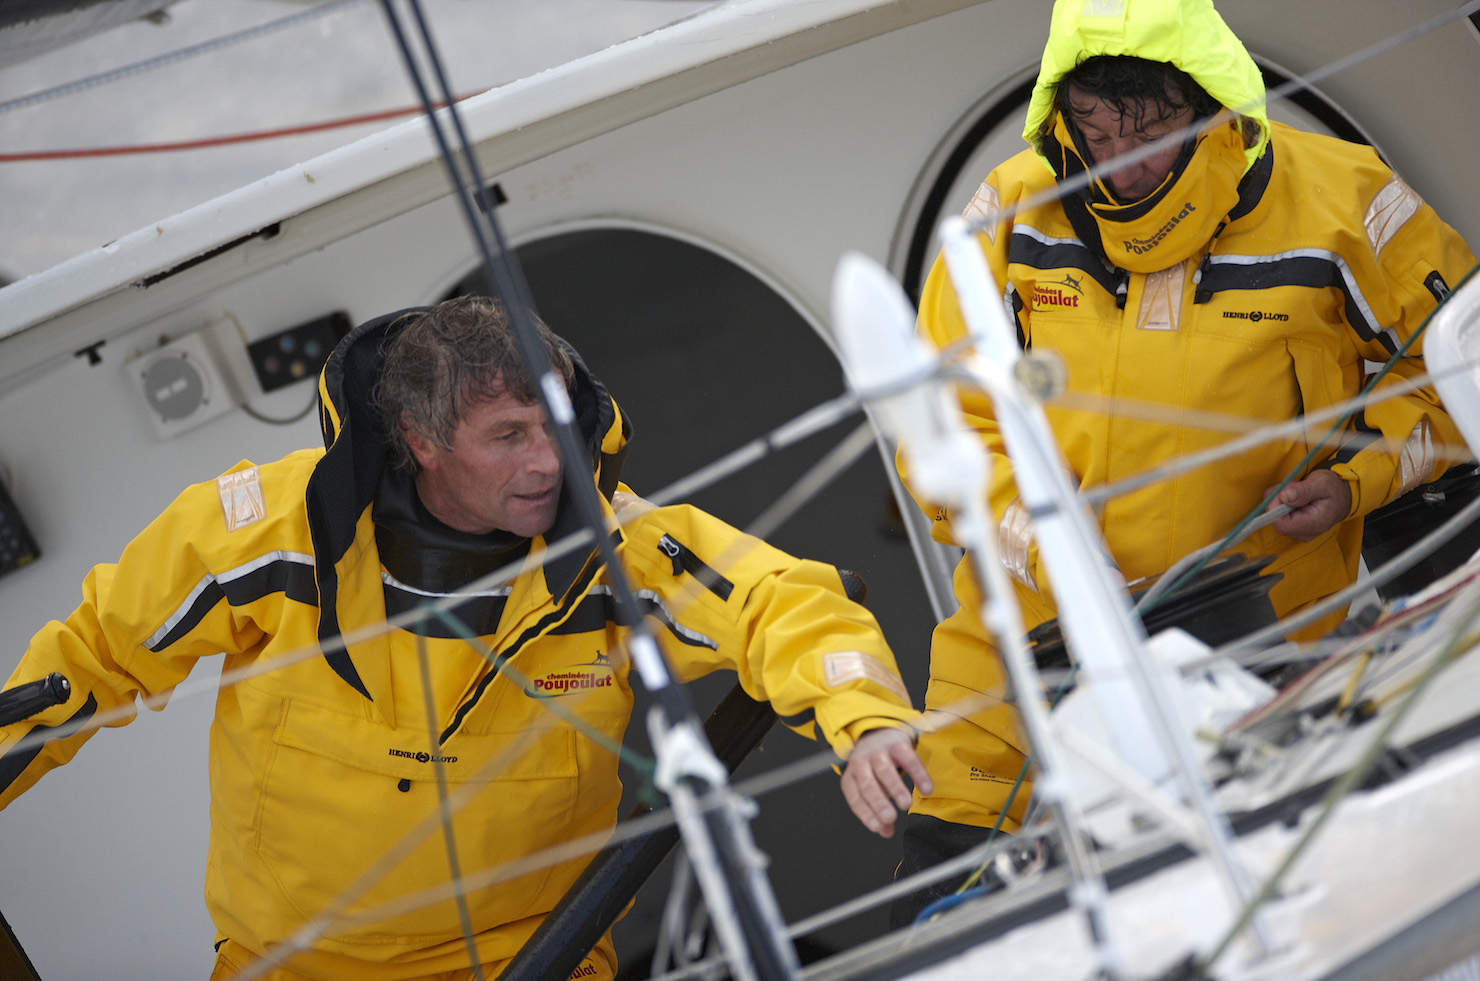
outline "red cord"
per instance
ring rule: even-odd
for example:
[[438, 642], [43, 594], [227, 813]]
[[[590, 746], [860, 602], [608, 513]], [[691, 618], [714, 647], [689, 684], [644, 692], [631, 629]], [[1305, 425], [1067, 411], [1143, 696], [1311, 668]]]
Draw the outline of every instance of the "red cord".
[[[422, 106], [412, 106], [349, 117], [318, 123], [194, 140], [140, 145], [7, 153], [0, 153], [0, 163], [9, 163], [182, 151], [279, 138], [382, 121], [422, 113]], [[456, 101], [461, 102], [474, 93], [457, 96]]]

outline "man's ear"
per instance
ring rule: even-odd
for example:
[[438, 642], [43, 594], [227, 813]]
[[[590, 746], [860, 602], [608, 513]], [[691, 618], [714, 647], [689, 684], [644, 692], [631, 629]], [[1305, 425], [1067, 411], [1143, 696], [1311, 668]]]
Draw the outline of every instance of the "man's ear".
[[412, 426], [408, 418], [403, 415], [400, 424], [401, 433], [419, 468], [423, 470], [435, 469], [437, 446]]

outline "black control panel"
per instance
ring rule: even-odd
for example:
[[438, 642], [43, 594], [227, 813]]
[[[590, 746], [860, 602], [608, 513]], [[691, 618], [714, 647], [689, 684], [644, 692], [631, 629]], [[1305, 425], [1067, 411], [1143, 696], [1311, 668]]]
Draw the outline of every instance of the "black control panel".
[[0, 575], [13, 571], [31, 562], [40, 556], [40, 550], [3, 483], [0, 483]]
[[346, 312], [336, 312], [295, 326], [248, 344], [248, 352], [263, 392], [269, 392], [302, 379], [316, 377], [335, 345], [352, 327]]

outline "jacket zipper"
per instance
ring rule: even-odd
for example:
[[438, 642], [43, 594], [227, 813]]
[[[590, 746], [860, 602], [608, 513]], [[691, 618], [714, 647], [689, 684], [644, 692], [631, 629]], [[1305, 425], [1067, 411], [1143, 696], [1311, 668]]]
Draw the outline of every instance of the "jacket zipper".
[[659, 540], [658, 547], [672, 561], [672, 570], [675, 577], [686, 571], [722, 600], [727, 602], [734, 588], [732, 583], [702, 561], [689, 549], [665, 533]]

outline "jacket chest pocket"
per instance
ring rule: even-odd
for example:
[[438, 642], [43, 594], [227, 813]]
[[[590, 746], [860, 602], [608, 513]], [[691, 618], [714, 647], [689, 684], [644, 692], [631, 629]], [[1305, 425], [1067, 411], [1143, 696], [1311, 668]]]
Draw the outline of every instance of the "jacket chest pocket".
[[447, 886], [451, 878], [437, 783], [439, 768], [446, 783], [452, 815], [450, 825], [462, 875], [472, 881], [467, 897], [475, 931], [482, 931], [548, 909], [544, 888], [552, 870], [542, 866], [515, 876], [506, 870], [508, 864], [561, 838], [578, 795], [579, 775], [574, 732], [562, 725], [455, 736], [435, 752], [425, 731], [397, 729], [302, 702], [288, 701], [275, 731], [258, 802], [256, 851], [288, 905], [304, 919], [328, 911], [380, 912], [347, 928], [330, 928], [331, 939], [348, 945], [456, 939], [460, 934], [457, 913]]

